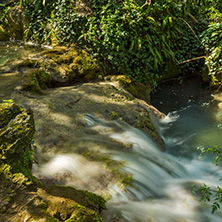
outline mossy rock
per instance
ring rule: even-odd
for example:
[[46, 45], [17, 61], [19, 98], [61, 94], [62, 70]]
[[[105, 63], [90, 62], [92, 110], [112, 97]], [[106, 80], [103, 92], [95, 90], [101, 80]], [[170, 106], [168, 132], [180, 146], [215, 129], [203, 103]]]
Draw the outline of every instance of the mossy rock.
[[148, 129], [152, 131], [155, 131], [155, 129], [152, 123], [148, 114], [149, 113], [144, 113], [138, 117], [138, 123], [137, 127], [142, 130]]
[[90, 193], [86, 191], [77, 190], [71, 187], [49, 186], [44, 186], [38, 189], [37, 193], [41, 201], [39, 204], [50, 217], [53, 218], [58, 219], [58, 221], [77, 221], [86, 222], [90, 221], [101, 222], [103, 221], [99, 215], [99, 214], [105, 207], [105, 202], [103, 198], [97, 195]]
[[5, 102], [7, 103], [1, 103], [0, 106], [0, 128], [1, 128], [7, 125], [11, 119], [12, 119], [17, 115], [22, 112], [22, 109], [13, 103], [8, 102], [10, 103]]
[[[75, 201], [76, 203], [92, 210], [94, 210], [100, 213], [104, 209], [106, 208], [105, 203], [106, 202], [102, 197], [84, 190], [78, 190], [72, 187], [64, 187], [53, 185], [49, 186], [45, 186], [44, 189], [47, 193], [53, 196], [58, 196], [62, 198], [68, 198]], [[62, 187], [62, 192], [61, 190]]]
[[98, 74], [102, 72], [101, 69], [96, 62], [92, 60], [88, 54], [83, 50], [74, 46], [69, 48], [65, 47], [56, 47], [50, 50], [46, 50], [46, 51], [41, 53], [38, 62], [38, 66], [43, 70], [51, 75], [51, 80], [53, 85], [68, 85], [78, 80], [87, 81], [92, 80], [98, 78]]
[[72, 213], [71, 218], [66, 221], [69, 222], [90, 222], [88, 221], [93, 222], [103, 222], [102, 218], [96, 213], [95, 212], [82, 207], [81, 206], [80, 211], [77, 207], [77, 210]]
[[0, 105], [0, 119], [2, 120], [0, 126], [0, 159], [7, 163], [11, 163], [9, 164], [15, 166], [18, 168], [22, 168], [26, 166], [30, 166], [32, 163], [31, 157], [29, 156], [31, 149], [31, 142], [33, 138], [34, 132], [34, 123], [32, 111], [23, 109], [19, 107], [13, 103], [4, 103]]
[[87, 82], [93, 80], [99, 79], [103, 75], [101, 67], [97, 63], [96, 61], [92, 60], [88, 54], [83, 50], [74, 46], [68, 48], [64, 46], [57, 46], [52, 49], [48, 49], [36, 54], [31, 58], [9, 64], [5, 67], [6, 70], [15, 71], [20, 71], [23, 75], [23, 80], [21, 86], [20, 86], [22, 90], [27, 90], [38, 93], [42, 94], [44, 89], [48, 87], [66, 86], [78, 82]]
[[150, 103], [150, 97], [151, 89], [149, 85], [146, 85], [142, 83], [138, 82], [133, 82], [127, 86], [127, 91], [128, 91], [133, 95], [138, 98], [143, 100], [149, 103]]
[[149, 103], [150, 101], [150, 97], [151, 89], [149, 85], [145, 85], [145, 84], [138, 82], [136, 82], [130, 79], [131, 78], [125, 75], [112, 75], [114, 76], [109, 76], [105, 77], [105, 80], [114, 81], [118, 82], [120, 87], [124, 88], [126, 90], [131, 93], [131, 94], [137, 98], [141, 99]]
[[25, 75], [22, 82], [21, 87], [22, 90], [26, 90], [31, 91], [35, 93], [43, 94], [43, 89], [46, 89], [49, 84], [50, 84], [51, 78], [50, 74], [46, 73], [46, 72], [39, 69], [30, 69]]
[[105, 200], [101, 197], [87, 191], [79, 190], [71, 187], [51, 186], [43, 185], [35, 178], [31, 174], [32, 159], [31, 152], [32, 152], [31, 143], [34, 133], [34, 122], [32, 112], [24, 109], [11, 102], [6, 102], [1, 104], [0, 105], [0, 117], [1, 121], [0, 130], [0, 214], [2, 221], [15, 221], [22, 222], [29, 218], [28, 221], [32, 222], [41, 220], [42, 221], [77, 221], [86, 222], [90, 221], [101, 222], [103, 221], [99, 214], [105, 207]]

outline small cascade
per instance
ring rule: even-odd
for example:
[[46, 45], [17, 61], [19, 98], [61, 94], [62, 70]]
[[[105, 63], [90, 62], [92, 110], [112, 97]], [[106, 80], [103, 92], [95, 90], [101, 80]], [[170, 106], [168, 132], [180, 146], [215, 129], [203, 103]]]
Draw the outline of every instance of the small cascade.
[[[132, 150], [127, 152], [119, 151], [109, 151], [114, 159], [125, 162], [125, 166], [121, 169], [133, 175], [132, 186], [126, 186], [124, 191], [116, 186], [110, 188], [110, 192], [112, 196], [107, 205], [108, 209], [121, 216], [123, 221], [132, 222], [136, 221], [141, 222], [149, 221], [162, 222], [178, 222], [182, 221], [197, 222], [221, 221], [222, 214], [218, 212], [211, 214], [211, 207], [212, 203], [204, 203], [199, 201], [200, 197], [193, 195], [193, 184], [200, 185], [207, 184], [213, 187], [218, 185], [222, 170], [216, 166], [212, 165], [211, 162], [203, 161], [196, 159], [193, 160], [185, 158], [178, 159], [170, 154], [161, 152], [156, 144], [149, 137], [139, 130], [125, 124], [121, 126], [121, 124], [114, 122], [108, 122], [96, 119], [92, 115], [87, 115], [86, 120], [89, 126], [99, 128], [109, 127], [113, 124], [117, 124], [119, 131], [108, 133], [109, 137], [122, 142], [132, 144]], [[177, 112], [175, 116], [169, 115], [160, 124], [165, 131], [169, 124], [175, 122], [179, 117]], [[187, 142], [183, 140], [180, 145]]]
[[[107, 121], [95, 118], [93, 115], [85, 114], [86, 125], [98, 133], [89, 136], [84, 140], [89, 141], [109, 143], [108, 138], [115, 141], [126, 144], [131, 144], [131, 149], [122, 150], [117, 147], [102, 151], [109, 153], [114, 160], [120, 161], [126, 164], [120, 169], [132, 175], [132, 182], [131, 186], [125, 186], [124, 189], [115, 185], [110, 187], [109, 190], [111, 197], [107, 204], [108, 210], [113, 214], [119, 215], [121, 222], [148, 222], [152, 221], [159, 222], [180, 222], [184, 221], [193, 222], [217, 222], [221, 221], [222, 214], [219, 210], [213, 214], [211, 213], [212, 207], [212, 202], [200, 202], [200, 196], [193, 194], [193, 185], [200, 186], [206, 184], [215, 188], [219, 185], [219, 179], [222, 174], [222, 169], [214, 165], [207, 159], [201, 161], [197, 158], [177, 157], [168, 152], [161, 152], [159, 148], [152, 139], [141, 131], [125, 123], [114, 121]], [[54, 155], [41, 164], [33, 164], [33, 174], [44, 181], [56, 179], [56, 183], [72, 186], [82, 189], [89, 189], [88, 184], [95, 184], [95, 192], [99, 186], [98, 181], [98, 172], [101, 171], [101, 175], [105, 178], [103, 170], [99, 165], [92, 165], [94, 162], [88, 162], [80, 155], [72, 153], [60, 153]], [[173, 137], [167, 141], [168, 137], [167, 133], [181, 117], [178, 113], [168, 115], [160, 124], [159, 127], [167, 145], [172, 147], [175, 142]], [[176, 145], [183, 150], [189, 138], [180, 142]]]

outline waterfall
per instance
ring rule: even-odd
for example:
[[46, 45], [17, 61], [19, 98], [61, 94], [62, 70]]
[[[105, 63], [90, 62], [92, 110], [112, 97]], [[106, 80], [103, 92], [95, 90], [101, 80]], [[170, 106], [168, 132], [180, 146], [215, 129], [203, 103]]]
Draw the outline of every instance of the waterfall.
[[[107, 121], [98, 119], [91, 114], [85, 115], [86, 125], [97, 132], [83, 139], [91, 141], [109, 143], [107, 138], [125, 144], [131, 144], [131, 149], [122, 150], [117, 147], [104, 150], [100, 152], [107, 152], [115, 160], [124, 162], [124, 166], [120, 169], [132, 175], [132, 182], [131, 186], [127, 185], [123, 188], [116, 185], [110, 187], [109, 192], [111, 196], [107, 203], [108, 211], [120, 216], [120, 222], [180, 222], [184, 221], [191, 222], [220, 222], [222, 216], [221, 212], [217, 211], [212, 215], [211, 210], [212, 202], [200, 202], [200, 196], [193, 194], [193, 185], [201, 186], [205, 184], [213, 187], [217, 187], [222, 170], [206, 159], [201, 161], [197, 158], [178, 157], [168, 152], [161, 152], [158, 146], [150, 137], [139, 130], [125, 123], [116, 121]], [[81, 155], [65, 152], [56, 154], [48, 161], [41, 164], [33, 164], [33, 174], [40, 178], [46, 178], [51, 179], [56, 178], [60, 181], [67, 181], [62, 185], [68, 185], [83, 189], [88, 189], [87, 184], [97, 183], [99, 171], [104, 171], [101, 168], [86, 161]], [[184, 150], [184, 146], [192, 136], [192, 131], [183, 138], [177, 135], [171, 138], [166, 133], [170, 127], [175, 127], [173, 124], [177, 122], [181, 113], [175, 112], [168, 115], [159, 124], [159, 129], [162, 136], [168, 146], [177, 146]]]
[[[152, 139], [139, 130], [126, 124], [122, 125], [116, 122], [109, 122], [96, 119], [90, 115], [85, 116], [88, 126], [93, 127], [118, 127], [118, 131], [114, 132], [108, 133], [109, 137], [119, 141], [132, 144], [132, 151], [109, 151], [115, 160], [125, 161], [125, 166], [121, 169], [133, 175], [132, 186], [126, 186], [124, 191], [118, 187], [114, 186], [109, 189], [112, 196], [107, 205], [108, 209], [120, 215], [123, 221], [132, 222], [138, 221], [142, 222], [146, 221], [165, 222], [178, 222], [183, 221], [196, 222], [221, 221], [222, 214], [219, 211], [213, 214], [211, 212], [211, 202], [199, 202], [200, 197], [193, 194], [193, 184], [200, 185], [207, 184], [213, 187], [218, 185], [222, 170], [216, 166], [212, 165], [211, 162], [203, 161], [196, 159], [191, 160], [183, 158], [178, 159], [170, 154], [161, 152], [156, 144], [152, 140]], [[174, 116], [166, 115], [166, 119], [161, 122], [163, 129], [165, 124], [173, 123], [178, 117], [178, 113], [174, 113]]]

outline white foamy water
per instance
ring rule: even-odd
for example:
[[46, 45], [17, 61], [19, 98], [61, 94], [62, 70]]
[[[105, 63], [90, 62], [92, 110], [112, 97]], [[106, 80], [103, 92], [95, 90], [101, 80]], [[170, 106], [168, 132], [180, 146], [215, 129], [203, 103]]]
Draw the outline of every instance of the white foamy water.
[[[131, 145], [132, 149], [121, 151], [117, 149], [111, 149], [104, 151], [109, 153], [114, 159], [125, 163], [122, 170], [131, 174], [133, 178], [131, 186], [127, 186], [123, 189], [115, 185], [109, 188], [111, 197], [106, 206], [111, 213], [121, 215], [121, 222], [185, 222], [217, 222], [221, 221], [222, 215], [219, 210], [212, 215], [212, 202], [200, 202], [200, 196], [193, 195], [193, 185], [200, 186], [206, 184], [215, 189], [220, 183], [219, 179], [222, 174], [222, 170], [218, 167], [207, 161], [203, 161], [181, 157], [179, 159], [169, 153], [161, 152], [157, 145], [146, 135], [141, 131], [126, 124], [114, 121], [106, 121], [98, 119], [91, 115], [86, 115], [85, 118], [87, 123], [86, 125], [105, 137], [98, 138], [92, 135], [85, 139], [99, 142], [98, 141], [108, 137], [114, 140]], [[69, 185], [83, 189], [87, 189], [87, 184], [92, 183], [98, 183], [98, 170], [103, 176], [103, 169], [92, 162], [87, 161], [79, 155], [70, 153], [64, 154], [55, 154], [49, 161], [42, 164], [35, 164], [33, 167], [33, 172], [39, 179], [54, 179], [66, 181], [64, 185]], [[177, 146], [183, 146], [196, 135], [190, 134], [182, 141], [174, 141], [176, 137], [167, 142], [170, 144], [177, 143]], [[175, 112], [176, 117], [171, 116], [172, 121], [167, 120], [161, 123], [163, 128], [161, 130], [167, 130], [164, 124], [170, 124], [175, 122], [180, 116]]]
[[[101, 177], [105, 177], [106, 172], [104, 172], [104, 169], [101, 164], [96, 163], [92, 161], [88, 161], [80, 155], [72, 153], [68, 153], [64, 154], [56, 154], [51, 157], [49, 161], [40, 164], [33, 164], [32, 170], [32, 174], [44, 182], [52, 184], [58, 184], [68, 186], [72, 186], [79, 189], [87, 189], [92, 191], [96, 193], [101, 187], [100, 183]], [[97, 190], [94, 189], [97, 188]]]
[[[214, 188], [220, 183], [219, 180], [222, 170], [209, 162], [201, 161], [197, 159], [191, 160], [183, 158], [178, 162], [177, 158], [166, 153], [161, 152], [156, 144], [147, 136], [139, 130], [129, 126], [124, 125], [120, 131], [108, 133], [110, 137], [123, 142], [132, 144], [133, 150], [128, 152], [110, 151], [114, 159], [126, 162], [123, 170], [133, 175], [133, 179], [132, 186], [126, 186], [124, 191], [115, 186], [110, 188], [111, 198], [107, 205], [110, 210], [120, 215], [124, 221], [135, 222], [155, 221], [156, 222], [179, 222], [183, 221], [196, 222], [217, 222], [221, 221], [222, 214], [218, 211], [212, 215], [211, 210], [212, 202], [203, 203], [199, 201], [200, 197], [193, 195], [193, 185], [202, 186], [204, 183]], [[85, 118], [89, 122], [91, 127], [104, 127], [108, 122], [96, 121], [90, 115]], [[171, 121], [167, 120], [165, 123], [176, 121], [177, 115], [174, 120], [171, 116]], [[190, 137], [180, 143], [186, 142]]]

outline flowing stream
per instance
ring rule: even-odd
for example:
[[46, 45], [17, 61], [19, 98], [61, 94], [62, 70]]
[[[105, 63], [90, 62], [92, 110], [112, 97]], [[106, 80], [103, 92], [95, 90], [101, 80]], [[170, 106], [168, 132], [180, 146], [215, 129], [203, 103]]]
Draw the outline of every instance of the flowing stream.
[[[146, 135], [141, 131], [126, 124], [122, 124], [114, 121], [110, 122], [100, 120], [89, 114], [85, 117], [88, 127], [95, 127], [100, 128], [100, 132], [113, 139], [132, 144], [132, 148], [128, 151], [118, 151], [118, 149], [108, 151], [113, 158], [125, 162], [125, 166], [121, 169], [133, 175], [132, 186], [126, 186], [124, 190], [117, 186], [110, 187], [111, 198], [107, 204], [107, 208], [114, 214], [119, 214], [121, 222], [185, 222], [217, 222], [221, 221], [222, 214], [219, 210], [212, 214], [211, 202], [200, 202], [200, 196], [193, 194], [193, 184], [200, 185], [204, 183], [213, 187], [216, 187], [222, 183], [219, 180], [222, 174], [222, 168], [212, 165], [212, 156], [206, 156], [201, 160], [197, 159], [200, 153], [197, 149], [206, 148], [211, 147], [215, 145], [222, 146], [221, 134], [222, 126], [222, 114], [218, 108], [217, 103], [213, 99], [210, 91], [206, 90], [205, 86], [201, 85], [199, 80], [192, 79], [192, 82], [188, 80], [181, 84], [177, 83], [162, 85], [152, 97], [152, 104], [166, 114], [166, 118], [160, 121], [156, 126], [166, 145], [166, 152], [161, 152], [156, 144]], [[87, 165], [73, 154], [66, 153], [56, 155], [48, 162], [41, 166], [33, 165], [33, 173], [39, 176], [53, 177], [61, 169], [67, 170], [77, 177], [75, 181], [88, 177], [100, 169]], [[10, 47], [6, 44], [1, 46], [0, 65], [2, 65], [11, 59], [18, 58], [23, 51], [24, 45]], [[106, 130], [109, 128], [116, 128], [113, 130]], [[89, 180], [85, 180], [84, 183], [89, 183]]]
[[217, 107], [217, 102], [214, 101], [211, 94], [199, 80], [188, 80], [181, 85], [177, 83], [163, 86], [154, 95], [152, 101], [155, 106], [167, 114], [166, 118], [159, 122], [158, 129], [164, 140], [166, 145], [166, 153], [161, 153], [151, 139], [138, 130], [130, 127], [121, 134], [112, 134], [111, 137], [124, 141], [129, 141], [133, 144], [133, 151], [129, 153], [113, 153], [115, 158], [126, 162], [124, 170], [133, 174], [133, 187], [126, 187], [127, 192], [122, 192], [119, 188], [115, 187], [111, 188], [112, 197], [108, 204], [109, 209], [120, 214], [124, 221], [141, 221], [170, 222], [191, 221], [196, 222], [221, 221], [222, 212], [211, 213], [211, 208], [212, 202], [200, 202], [200, 196], [193, 194], [193, 185], [199, 185], [206, 184], [214, 188], [222, 184], [219, 180], [221, 177], [222, 169], [212, 164], [212, 158], [209, 156], [204, 157], [202, 161], [198, 159], [199, 152], [198, 149], [211, 147], [215, 145], [221, 146], [221, 125], [220, 112]]

